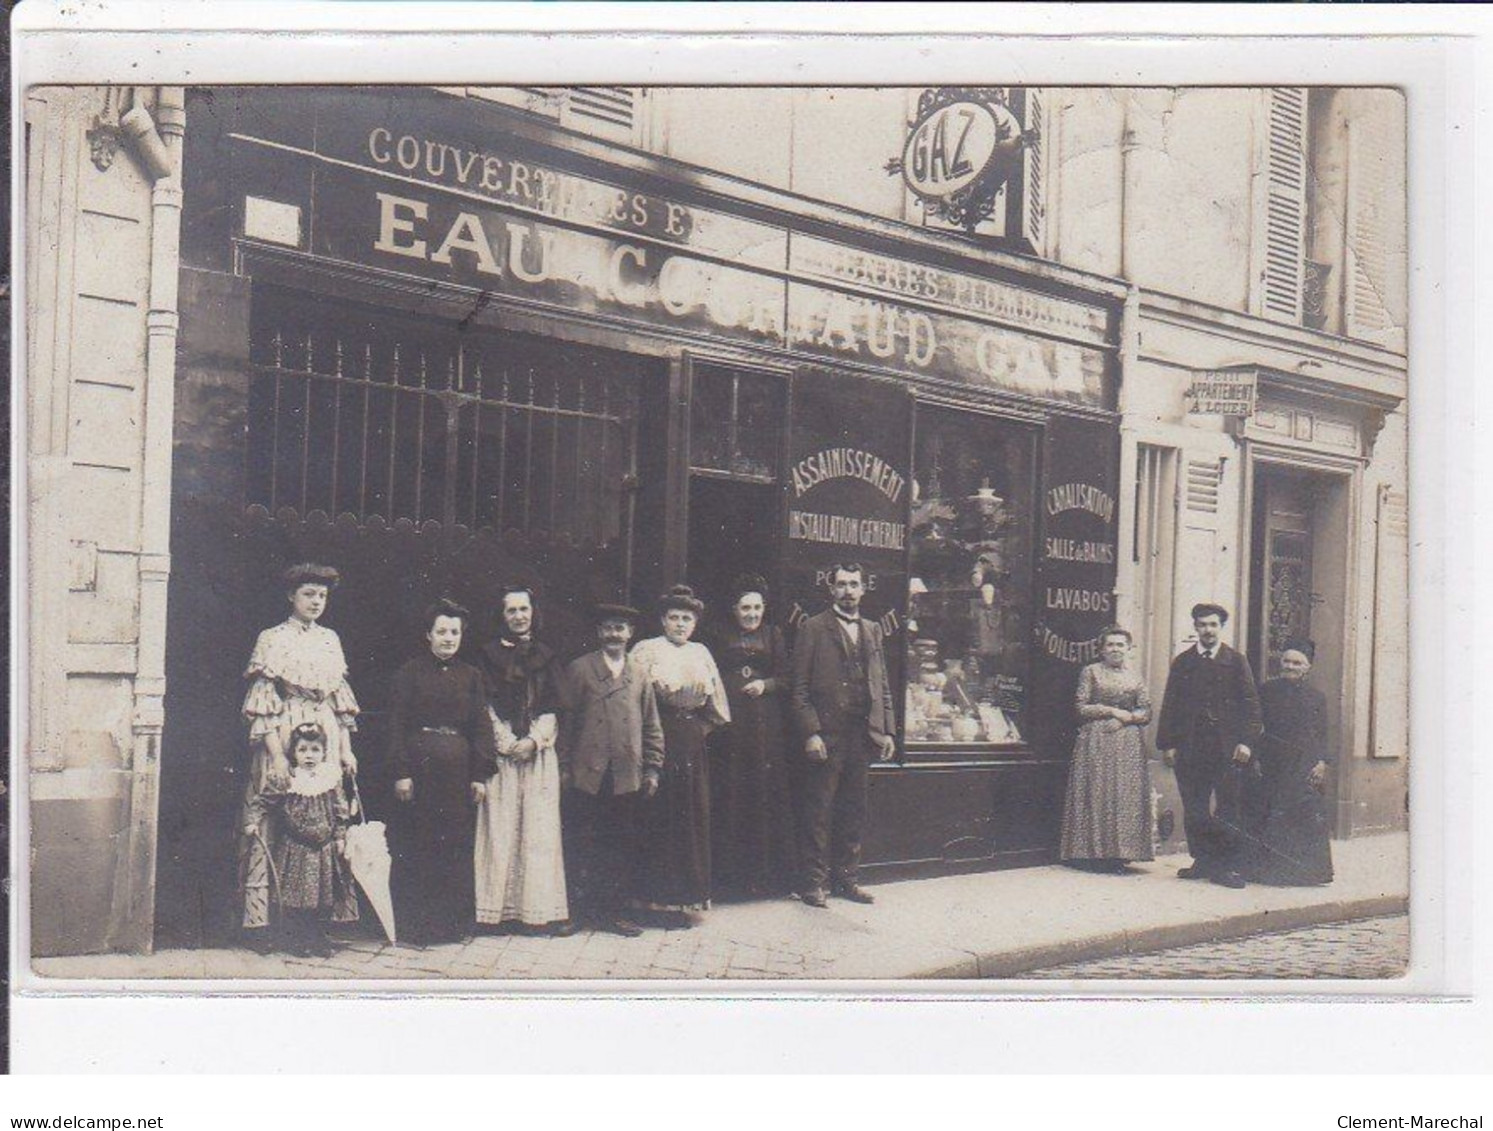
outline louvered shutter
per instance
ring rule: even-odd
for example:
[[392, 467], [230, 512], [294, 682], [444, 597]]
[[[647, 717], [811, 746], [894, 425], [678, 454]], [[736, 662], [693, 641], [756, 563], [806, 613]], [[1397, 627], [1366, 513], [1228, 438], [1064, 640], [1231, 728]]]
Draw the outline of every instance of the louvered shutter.
[[1187, 614], [1192, 602], [1203, 600], [1226, 600], [1232, 585], [1231, 570], [1225, 571], [1228, 539], [1222, 533], [1224, 518], [1222, 511], [1223, 463], [1216, 457], [1199, 458], [1188, 456], [1185, 460], [1181, 489], [1180, 526], [1174, 577], [1186, 580], [1185, 592], [1173, 589], [1173, 600], [1182, 599], [1183, 605], [1174, 610], [1173, 626], [1183, 634], [1172, 645], [1180, 645], [1190, 638], [1191, 621]]
[[1185, 488], [1185, 504], [1189, 512], [1216, 514], [1219, 509], [1222, 475], [1222, 466], [1217, 459], [1188, 459]]
[[1408, 507], [1405, 493], [1381, 485], [1378, 495], [1371, 699], [1372, 704], [1370, 754], [1374, 758], [1399, 758], [1406, 754], [1408, 746], [1408, 677], [1409, 626], [1408, 619]]
[[561, 122], [567, 127], [610, 139], [630, 143], [635, 142], [642, 89], [631, 87], [573, 87], [568, 90]]
[[464, 89], [469, 96], [514, 107], [558, 121], [565, 99], [565, 91], [561, 88], [527, 87], [469, 87]]
[[1389, 140], [1385, 122], [1379, 115], [1367, 114], [1351, 118], [1348, 124], [1348, 182], [1345, 316], [1347, 337], [1383, 343], [1392, 326], [1386, 299], [1389, 286], [1388, 178]]
[[1268, 126], [1265, 156], [1265, 223], [1260, 312], [1269, 318], [1300, 324], [1302, 309], [1306, 215], [1307, 91], [1303, 88], [1285, 87], [1268, 90]]
[[1046, 253], [1047, 208], [1045, 166], [1046, 155], [1049, 151], [1049, 124], [1046, 112], [1048, 101], [1043, 90], [1029, 87], [1026, 91], [1023, 128], [1029, 132], [1035, 130], [1035, 141], [1025, 149], [1023, 163], [1023, 193], [1022, 236], [1033, 253], [1040, 256]]

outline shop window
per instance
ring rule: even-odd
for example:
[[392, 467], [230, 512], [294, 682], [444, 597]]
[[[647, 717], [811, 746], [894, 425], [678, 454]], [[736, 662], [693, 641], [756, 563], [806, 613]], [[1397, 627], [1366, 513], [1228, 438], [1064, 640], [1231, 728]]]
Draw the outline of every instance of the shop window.
[[691, 380], [690, 464], [692, 471], [728, 475], [735, 478], [767, 483], [776, 481], [779, 442], [781, 433], [781, 380], [769, 375], [696, 365]]
[[637, 387], [614, 361], [587, 351], [507, 336], [460, 333], [454, 324], [416, 322], [344, 309], [329, 316], [325, 305], [279, 297], [257, 303], [251, 351], [255, 377], [250, 389], [247, 500], [276, 513], [287, 508], [303, 517], [313, 511], [365, 521], [429, 523], [493, 529], [586, 546], [607, 546], [622, 536], [632, 458]]
[[909, 745], [1005, 746], [1022, 743], [1030, 658], [1033, 512], [1037, 434], [1032, 428], [965, 412], [918, 406], [915, 434], [911, 526], [905, 728]]

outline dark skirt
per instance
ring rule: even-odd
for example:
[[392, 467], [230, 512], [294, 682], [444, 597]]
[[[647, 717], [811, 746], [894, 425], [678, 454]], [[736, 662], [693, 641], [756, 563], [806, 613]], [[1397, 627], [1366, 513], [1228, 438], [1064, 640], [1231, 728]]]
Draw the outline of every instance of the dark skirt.
[[705, 905], [711, 897], [711, 843], [709, 770], [706, 752], [707, 724], [694, 712], [679, 712], [659, 705], [666, 754], [657, 794], [643, 803], [640, 828], [638, 897], [645, 902], [662, 907], [696, 907]]
[[410, 803], [397, 803], [390, 824], [393, 860], [391, 882], [399, 937], [417, 944], [457, 941], [470, 930], [475, 918], [474, 851], [474, 809], [470, 800], [470, 759], [468, 742], [464, 736], [421, 730], [411, 734], [408, 746], [415, 796]]
[[781, 696], [768, 694], [754, 699], [740, 694], [731, 696], [732, 722], [713, 736], [711, 764], [713, 851], [717, 890], [739, 894], [773, 894], [791, 891], [797, 876], [796, 829], [788, 775]]
[[1255, 831], [1248, 846], [1250, 875], [1259, 882], [1286, 885], [1312, 885], [1329, 883], [1333, 877], [1330, 844], [1330, 824], [1326, 800], [1319, 789], [1311, 784], [1310, 772], [1315, 760], [1309, 756], [1296, 756], [1267, 744], [1262, 753], [1262, 776], [1256, 784], [1250, 823]]

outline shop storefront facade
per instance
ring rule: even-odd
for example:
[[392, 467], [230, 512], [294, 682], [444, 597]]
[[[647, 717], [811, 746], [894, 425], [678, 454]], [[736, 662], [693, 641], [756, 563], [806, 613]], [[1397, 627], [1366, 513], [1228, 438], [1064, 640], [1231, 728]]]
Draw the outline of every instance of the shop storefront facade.
[[365, 713], [360, 743], [370, 797], [379, 796], [380, 717], [389, 674], [418, 646], [417, 611], [442, 592], [471, 604], [485, 638], [497, 586], [515, 577], [538, 582], [545, 632], [563, 654], [585, 648], [587, 606], [620, 597], [646, 608], [667, 583], [689, 581], [720, 625], [731, 580], [745, 570], [769, 579], [771, 615], [787, 628], [824, 606], [827, 570], [851, 560], [867, 568], [867, 610], [887, 631], [903, 726], [896, 761], [876, 771], [867, 858], [879, 874], [1050, 861], [1056, 844], [1077, 674], [1115, 613], [1120, 450], [1117, 409], [1123, 288], [1110, 281], [995, 252], [588, 139], [517, 112], [437, 92], [215, 90], [188, 96], [172, 496], [172, 556], [157, 905], [157, 940], [209, 941], [224, 921], [206, 895], [232, 865], [202, 866], [232, 803], [241, 667], [256, 632], [282, 615], [274, 577], [286, 560], [330, 559], [345, 575], [326, 620], [342, 637]]
[[[1306, 638], [1316, 645], [1311, 682], [1325, 694], [1333, 769], [1327, 788], [1334, 836], [1350, 836], [1405, 828], [1408, 742], [1408, 571], [1405, 356], [1383, 348], [1162, 295], [1141, 293], [1137, 300], [1137, 339], [1122, 400], [1123, 476], [1132, 485], [1124, 508], [1117, 601], [1122, 618], [1136, 628], [1139, 661], [1153, 689], [1163, 688], [1170, 658], [1195, 640], [1188, 610], [1198, 601], [1216, 601], [1233, 612], [1225, 637], [1247, 655], [1260, 682], [1280, 675], [1280, 655], [1288, 640]], [[1181, 849], [1180, 807], [1171, 774], [1157, 767], [1160, 809], [1177, 817], [1170, 843]]]

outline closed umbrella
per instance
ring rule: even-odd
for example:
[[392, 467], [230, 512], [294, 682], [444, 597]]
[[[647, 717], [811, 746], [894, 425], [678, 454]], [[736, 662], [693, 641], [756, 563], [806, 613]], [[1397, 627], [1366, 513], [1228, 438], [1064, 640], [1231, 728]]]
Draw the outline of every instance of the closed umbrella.
[[368, 820], [354, 776], [353, 788], [360, 821], [347, 829], [345, 837], [347, 860], [353, 876], [371, 905], [390, 943], [397, 942], [395, 919], [390, 887], [391, 858], [384, 822]]

